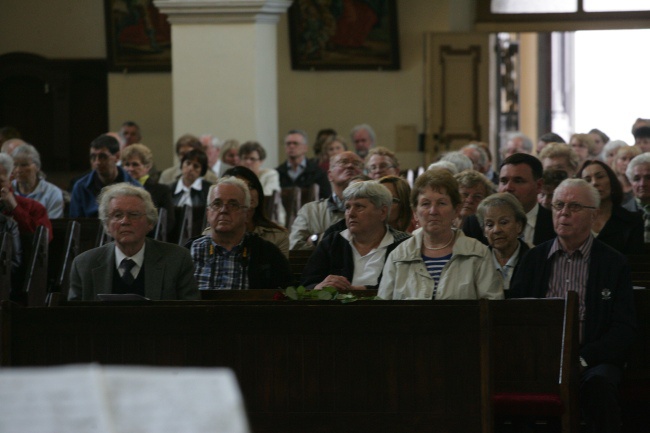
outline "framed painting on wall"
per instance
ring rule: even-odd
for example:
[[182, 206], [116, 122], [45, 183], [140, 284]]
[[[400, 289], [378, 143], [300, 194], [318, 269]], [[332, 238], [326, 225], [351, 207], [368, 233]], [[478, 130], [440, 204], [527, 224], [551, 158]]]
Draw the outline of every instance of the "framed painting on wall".
[[289, 10], [289, 23], [292, 69], [299, 70], [396, 70], [400, 69], [396, 0], [295, 0]]
[[154, 5], [152, 0], [104, 0], [105, 10], [106, 34], [109, 69], [113, 71], [171, 71], [171, 28], [166, 15], [162, 14]]

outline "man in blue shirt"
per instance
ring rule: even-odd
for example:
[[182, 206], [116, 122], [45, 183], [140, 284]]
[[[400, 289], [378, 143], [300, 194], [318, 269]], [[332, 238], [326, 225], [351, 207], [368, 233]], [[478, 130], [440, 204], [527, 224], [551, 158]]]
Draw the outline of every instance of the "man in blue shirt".
[[138, 186], [142, 186], [118, 166], [120, 147], [118, 139], [104, 133], [91, 142], [90, 149], [90, 159], [92, 171], [78, 180], [74, 185], [71, 196], [69, 215], [71, 218], [84, 217], [97, 217], [98, 213], [97, 198], [103, 187], [116, 183], [125, 182]]

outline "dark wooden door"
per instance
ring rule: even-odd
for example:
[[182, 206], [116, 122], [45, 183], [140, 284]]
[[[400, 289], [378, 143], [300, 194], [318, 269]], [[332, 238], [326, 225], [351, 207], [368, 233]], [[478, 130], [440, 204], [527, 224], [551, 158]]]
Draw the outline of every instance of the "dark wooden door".
[[107, 68], [105, 60], [52, 60], [26, 53], [12, 53], [0, 56], [0, 126], [13, 126], [21, 132], [23, 139], [36, 147], [41, 155], [43, 172], [54, 172], [80, 171], [88, 168], [88, 145], [95, 137], [108, 130], [107, 85]]

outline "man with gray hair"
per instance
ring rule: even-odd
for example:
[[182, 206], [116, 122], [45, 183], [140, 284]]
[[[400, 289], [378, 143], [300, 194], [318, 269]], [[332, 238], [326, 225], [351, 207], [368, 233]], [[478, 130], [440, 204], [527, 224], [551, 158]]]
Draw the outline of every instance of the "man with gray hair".
[[533, 248], [525, 255], [513, 277], [508, 296], [514, 298], [528, 298], [565, 297], [568, 291], [576, 291], [579, 298], [581, 384], [579, 396], [580, 404], [589, 432], [620, 432], [621, 414], [617, 390], [628, 351], [635, 339], [635, 317], [630, 268], [624, 256], [595, 238], [592, 232], [592, 224], [595, 220], [600, 202], [600, 195], [594, 187], [582, 179], [565, 179], [555, 190], [552, 203], [554, 227], [557, 237]]
[[308, 149], [308, 138], [305, 131], [295, 129], [288, 132], [284, 140], [287, 157], [286, 162], [279, 165], [276, 170], [279, 174], [281, 188], [295, 187], [306, 188], [310, 187], [316, 183], [319, 187], [319, 198], [326, 198], [330, 196], [331, 190], [326, 173], [318, 166], [318, 161], [309, 159], [306, 156]]
[[355, 151], [360, 158], [365, 159], [370, 149], [376, 145], [376, 136], [372, 127], [367, 124], [361, 124], [353, 127], [350, 133], [351, 140], [355, 147]]
[[505, 144], [502, 145], [500, 151], [503, 160], [505, 159], [513, 154], [518, 153], [532, 154], [533, 150], [533, 144], [532, 140], [520, 131], [507, 133], [506, 137]]
[[266, 289], [283, 289], [293, 284], [293, 277], [287, 259], [277, 246], [246, 230], [247, 213], [251, 202], [251, 196], [248, 186], [238, 178], [228, 176], [220, 179], [210, 188], [208, 196], [207, 219], [210, 229], [210, 233], [193, 241], [190, 247], [191, 255], [194, 262], [194, 274], [200, 290], [215, 289], [219, 290]]
[[393, 201], [392, 195], [385, 186], [375, 181], [363, 181], [350, 184], [344, 191], [346, 228], [334, 232], [326, 236], [311, 256], [304, 270], [302, 283], [305, 287], [319, 289], [330, 286], [340, 289], [374, 289], [378, 287], [386, 258], [395, 247], [411, 236], [406, 233], [392, 229], [387, 223]]
[[114, 241], [80, 254], [73, 262], [70, 275], [70, 291], [67, 299], [89, 301], [97, 300], [98, 295], [111, 294], [134, 294], [153, 300], [199, 300], [199, 293], [193, 275], [193, 264], [188, 250], [177, 245], [157, 241], [146, 236], [156, 224], [158, 214], [149, 193], [142, 188], [125, 183], [117, 183], [104, 188], [100, 194], [98, 214], [104, 228]]
[[208, 159], [208, 169], [214, 173], [218, 179], [220, 176], [221, 178], [222, 162], [220, 158], [221, 142], [217, 137], [211, 134], [202, 134], [199, 138], [203, 149]]
[[650, 153], [643, 153], [633, 158], [628, 165], [625, 173], [630, 182], [635, 199], [631, 201], [623, 207], [633, 212], [642, 212], [644, 221], [644, 239], [645, 243], [650, 243]]
[[479, 145], [475, 143], [469, 143], [461, 148], [460, 152], [469, 158], [472, 162], [474, 170], [475, 170], [485, 175], [489, 167], [489, 159], [487, 154], [485, 150]]

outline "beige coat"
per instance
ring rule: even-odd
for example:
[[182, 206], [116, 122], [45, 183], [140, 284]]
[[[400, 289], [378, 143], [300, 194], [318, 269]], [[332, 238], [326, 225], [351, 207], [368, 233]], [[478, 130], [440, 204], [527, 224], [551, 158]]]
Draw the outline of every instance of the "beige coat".
[[[442, 270], [435, 300], [454, 299], [504, 299], [502, 278], [495, 269], [490, 251], [486, 246], [474, 239], [465, 236], [459, 229], [455, 235], [455, 241], [452, 251], [452, 256]], [[378, 296], [386, 300], [427, 299], [432, 299], [434, 288], [434, 281], [427, 270], [422, 257], [421, 251], [423, 234], [420, 232], [400, 244], [389, 256], [386, 261], [381, 282], [379, 287]]]

